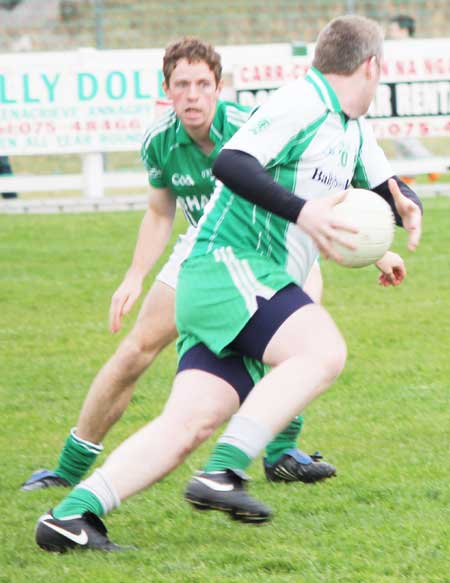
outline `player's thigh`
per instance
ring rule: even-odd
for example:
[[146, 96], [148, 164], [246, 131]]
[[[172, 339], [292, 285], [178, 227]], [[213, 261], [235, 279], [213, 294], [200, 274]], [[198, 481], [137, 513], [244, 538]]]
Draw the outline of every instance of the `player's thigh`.
[[192, 369], [180, 371], [176, 376], [170, 396], [164, 409], [163, 415], [177, 420], [181, 423], [189, 425], [209, 425], [213, 430], [232, 416], [238, 409], [240, 405], [239, 395], [231, 384], [224, 379], [202, 370]]
[[336, 366], [345, 361], [346, 353], [345, 342], [332, 318], [322, 306], [312, 303], [303, 306], [290, 315], [278, 328], [268, 343], [263, 354], [263, 361], [270, 366], [275, 366], [294, 356], [306, 354], [318, 362], [336, 362]]
[[156, 280], [150, 289], [142, 305], [135, 324], [131, 333], [143, 346], [148, 348], [165, 346], [177, 338], [177, 332], [175, 324], [175, 290], [166, 284]]
[[312, 357], [321, 353], [325, 359], [331, 350], [335, 350], [339, 356], [342, 349], [343, 340], [331, 317], [323, 307], [314, 303], [307, 293], [295, 284], [291, 283], [278, 291], [278, 292], [268, 300], [260, 299], [258, 309], [246, 325], [228, 347], [239, 353], [261, 361], [270, 366], [275, 366], [287, 359], [299, 355], [308, 355]]
[[317, 259], [313, 264], [305, 282], [303, 286], [303, 290], [308, 294], [315, 303], [321, 303], [323, 292], [323, 280], [320, 265]]

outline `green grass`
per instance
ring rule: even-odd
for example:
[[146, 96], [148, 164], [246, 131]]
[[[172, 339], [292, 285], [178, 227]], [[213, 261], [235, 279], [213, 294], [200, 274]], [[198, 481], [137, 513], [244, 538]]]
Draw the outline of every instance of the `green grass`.
[[[253, 494], [268, 503], [275, 511], [273, 523], [260, 527], [236, 524], [223, 515], [195, 513], [182, 500], [182, 490], [192, 471], [203, 462], [212, 444], [211, 439], [180, 468], [153, 489], [129, 500], [106, 520], [113, 541], [137, 544], [138, 552], [107, 556], [92, 552], [53, 556], [37, 549], [33, 537], [35, 519], [64, 496], [63, 490], [19, 493], [19, 485], [35, 468], [53, 466], [68, 429], [74, 424], [85, 393], [95, 373], [113, 351], [119, 339], [107, 333], [107, 316], [110, 297], [129, 264], [141, 213], [34, 216], [0, 216], [0, 341], [1, 451], [0, 496], [1, 506], [0, 583], [314, 583], [449, 583], [450, 530], [449, 525], [450, 480], [448, 458], [449, 434], [450, 323], [449, 198], [426, 199], [425, 226], [421, 248], [413, 255], [404, 252], [409, 276], [397, 290], [378, 287], [375, 269], [349, 270], [324, 261], [325, 303], [348, 340], [349, 354], [346, 370], [332, 389], [308, 409], [302, 443], [307, 452], [318, 448], [338, 467], [338, 478], [317, 486], [267, 484], [258, 460], [251, 469]], [[170, 388], [176, 360], [173, 347], [165, 352], [141, 381], [127, 414], [104, 441], [107, 452], [160, 411]], [[395, 249], [405, 250], [405, 233], [398, 231]], [[129, 329], [137, 310], [126, 320]]]

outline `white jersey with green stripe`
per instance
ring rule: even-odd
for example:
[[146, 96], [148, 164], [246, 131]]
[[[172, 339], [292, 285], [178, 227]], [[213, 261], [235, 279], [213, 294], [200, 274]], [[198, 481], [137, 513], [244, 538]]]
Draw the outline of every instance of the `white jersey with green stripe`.
[[223, 146], [248, 119], [251, 109], [232, 102], [218, 101], [209, 136], [214, 144], [214, 149], [209, 155], [205, 154], [189, 135], [172, 108], [160, 118], [155, 121], [146, 133], [141, 152], [141, 156], [148, 172], [150, 184], [157, 188], [168, 188], [175, 196], [187, 219], [192, 225], [196, 226], [214, 190], [216, 182], [211, 169], [213, 162]]
[[[369, 189], [379, 185], [393, 175], [390, 165], [375, 139], [370, 125], [364, 118], [350, 119], [344, 114], [333, 88], [318, 70], [311, 68], [305, 78], [285, 86], [274, 93], [268, 101], [257, 110], [224, 148], [243, 151], [257, 158], [273, 178], [296, 195], [306, 199], [322, 197], [344, 190], [352, 186]], [[304, 282], [318, 253], [311, 239], [295, 225], [245, 200], [220, 184], [215, 192], [201, 221], [188, 259], [212, 253], [223, 247], [231, 247], [237, 256], [244, 257], [250, 254], [268, 257], [279, 265], [300, 285]]]

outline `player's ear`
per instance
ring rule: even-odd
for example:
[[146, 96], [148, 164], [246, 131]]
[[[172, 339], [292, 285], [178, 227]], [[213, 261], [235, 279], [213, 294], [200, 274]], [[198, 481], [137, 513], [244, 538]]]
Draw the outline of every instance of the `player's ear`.
[[223, 89], [224, 85], [224, 81], [225, 80], [221, 79], [220, 80], [217, 84], [217, 92], [220, 93]]
[[375, 56], [371, 56], [364, 61], [363, 66], [364, 66], [364, 70], [365, 78], [368, 80], [372, 78], [373, 76], [377, 74], [379, 65], [378, 62], [378, 58]]
[[169, 89], [165, 80], [163, 80], [162, 85], [163, 90], [166, 96], [168, 96]]
[[376, 76], [380, 75], [381, 63], [381, 58], [378, 56], [376, 56], [375, 55], [370, 58], [370, 62], [372, 73]]

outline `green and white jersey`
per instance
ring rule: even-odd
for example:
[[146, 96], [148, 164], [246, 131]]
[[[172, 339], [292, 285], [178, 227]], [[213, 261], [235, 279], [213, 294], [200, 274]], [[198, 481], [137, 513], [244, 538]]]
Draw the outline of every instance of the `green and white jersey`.
[[[267, 103], [261, 106], [225, 147], [246, 152], [257, 158], [275, 180], [303, 199], [322, 197], [347, 189], [351, 185], [362, 188], [373, 188], [393, 175], [390, 165], [375, 139], [370, 125], [364, 118], [348, 119], [344, 114], [334, 90], [319, 70], [311, 68], [306, 77], [278, 90]], [[223, 248], [232, 249], [234, 256], [241, 258], [251, 256], [269, 259], [280, 267], [299, 285], [304, 282], [318, 253], [311, 239], [295, 225], [243, 199], [221, 184], [214, 194], [207, 213], [200, 223], [189, 259], [213, 253], [218, 261]]]
[[213, 151], [208, 155], [204, 153], [188, 134], [172, 108], [151, 126], [145, 136], [141, 152], [141, 156], [148, 172], [150, 184], [157, 188], [168, 188], [173, 192], [187, 219], [192, 225], [196, 226], [215, 187], [215, 180], [211, 170], [212, 164], [222, 147], [247, 120], [250, 114], [250, 108], [231, 102], [218, 101], [216, 111], [210, 130], [210, 137], [215, 146]]

